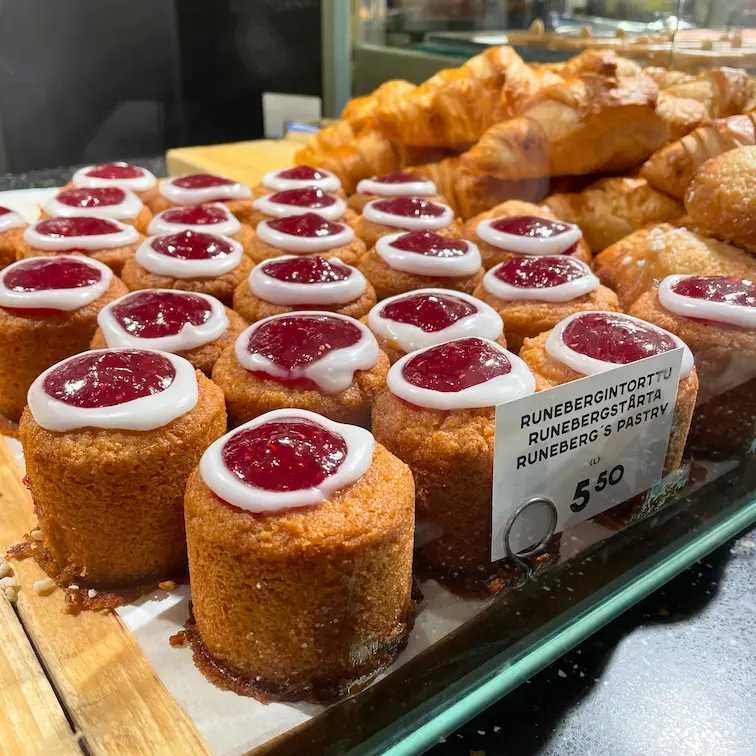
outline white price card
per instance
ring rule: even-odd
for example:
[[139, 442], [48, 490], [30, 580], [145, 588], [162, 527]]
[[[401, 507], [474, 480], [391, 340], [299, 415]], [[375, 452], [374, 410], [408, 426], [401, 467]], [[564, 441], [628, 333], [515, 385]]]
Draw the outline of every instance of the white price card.
[[554, 532], [559, 533], [647, 490], [661, 479], [675, 404], [683, 350], [679, 348], [497, 406], [492, 513], [492, 561], [507, 557], [505, 538], [508, 529], [510, 549], [514, 553], [525, 552], [548, 535], [553, 518], [553, 509], [544, 502], [528, 507], [513, 519], [513, 514], [533, 499], [546, 499], [554, 504], [557, 518]]

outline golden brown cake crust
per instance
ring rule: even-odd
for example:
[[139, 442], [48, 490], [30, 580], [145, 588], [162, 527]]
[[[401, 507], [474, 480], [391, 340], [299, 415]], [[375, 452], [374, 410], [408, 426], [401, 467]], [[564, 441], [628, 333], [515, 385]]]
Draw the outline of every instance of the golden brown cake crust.
[[23, 241], [23, 234], [26, 226], [19, 228], [12, 228], [0, 234], [0, 270], [6, 267], [16, 261], [20, 243]]
[[[321, 252], [305, 255], [297, 255], [305, 257], [313, 257], [320, 256], [328, 258], [337, 257], [343, 262], [354, 266], [365, 253], [365, 245], [358, 237], [348, 244]], [[293, 253], [280, 248], [274, 247], [260, 240], [257, 234], [253, 231], [248, 253], [255, 263]]]
[[[185, 351], [176, 352], [177, 355], [186, 359], [198, 370], [210, 377], [214, 365], [224, 350], [233, 345], [238, 337], [247, 326], [246, 320], [226, 306], [225, 311], [229, 321], [229, 327], [224, 334], [217, 339], [207, 344]], [[108, 347], [101, 329], [97, 328], [91, 343], [91, 349], [102, 349]]]
[[[340, 694], [352, 679], [373, 673], [391, 662], [405, 642], [412, 610], [411, 587], [414, 516], [414, 484], [409, 468], [377, 443], [370, 469], [357, 481], [320, 505], [259, 515], [237, 510], [222, 503], [203, 482], [197, 470], [191, 475], [186, 490], [185, 509], [194, 614], [198, 633], [208, 654], [251, 684], [243, 692], [265, 698], [319, 700]], [[227, 677], [212, 676], [222, 687], [233, 687]]]
[[370, 418], [370, 408], [376, 394], [383, 389], [390, 364], [387, 356], [380, 351], [377, 363], [370, 370], [357, 372], [351, 385], [341, 392], [329, 394], [313, 389], [292, 387], [273, 380], [259, 378], [251, 374], [238, 363], [233, 346], [224, 351], [216, 363], [212, 373], [212, 380], [223, 389], [226, 400], [230, 428], [270, 411], [289, 407], [313, 411], [339, 422], [368, 426]]
[[191, 411], [156, 430], [140, 432], [86, 428], [61, 433], [48, 431], [37, 424], [27, 407], [20, 421], [20, 433], [36, 509], [46, 545], [66, 579], [76, 578], [78, 585], [125, 587], [150, 580], [182, 576], [187, 568], [182, 505], [186, 481], [207, 446], [225, 432], [226, 425], [222, 391], [198, 371], [199, 401]]
[[114, 276], [107, 291], [98, 299], [70, 313], [48, 317], [22, 317], [0, 307], [0, 414], [12, 422], [18, 422], [26, 402], [26, 394], [32, 382], [45, 370], [61, 360], [88, 349], [93, 335], [97, 327], [97, 315], [105, 305], [129, 292], [122, 281]]
[[[117, 219], [121, 221], [120, 222], [132, 225], [142, 234], [147, 234], [147, 228], [153, 216], [151, 211], [147, 206], [143, 206], [136, 218]], [[39, 221], [44, 220], [52, 217], [43, 210], [40, 213]]]
[[[407, 232], [406, 229], [379, 224], [366, 219], [363, 215], [359, 215], [353, 224], [352, 224], [356, 234], [364, 243], [367, 249], [374, 247], [378, 238], [391, 234], [402, 232]], [[455, 220], [451, 225], [433, 232], [443, 237], [454, 238], [460, 238], [460, 228], [459, 221]]]
[[252, 260], [246, 255], [242, 255], [241, 262], [237, 267], [225, 274], [212, 278], [197, 278], [185, 279], [155, 274], [142, 267], [133, 257], [125, 263], [121, 276], [130, 291], [149, 289], [170, 289], [207, 294], [218, 299], [225, 305], [232, 306], [234, 291], [241, 282], [246, 281], [253, 266]]
[[144, 240], [142, 236], [132, 245], [110, 249], [96, 250], [83, 255], [79, 252], [48, 252], [33, 248], [19, 235], [16, 241], [16, 259], [19, 260], [31, 257], [50, 257], [74, 254], [94, 259], [110, 267], [116, 276], [120, 276], [125, 263], [134, 257], [137, 249]]

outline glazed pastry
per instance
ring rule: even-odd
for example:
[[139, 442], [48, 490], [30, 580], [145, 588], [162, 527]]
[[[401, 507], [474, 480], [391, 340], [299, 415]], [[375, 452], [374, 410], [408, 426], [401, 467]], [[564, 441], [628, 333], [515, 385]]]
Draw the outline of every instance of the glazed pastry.
[[537, 390], [540, 391], [607, 370], [680, 347], [684, 349], [679, 385], [663, 472], [666, 475], [679, 468], [696, 400], [698, 381], [691, 351], [677, 336], [649, 323], [624, 314], [605, 312], [579, 312], [564, 318], [555, 328], [532, 339], [526, 339], [520, 355], [535, 376]]
[[97, 590], [133, 587], [183, 576], [187, 568], [182, 504], [187, 478], [208, 445], [226, 432], [222, 392], [184, 359], [167, 353], [136, 349], [87, 351], [59, 363], [38, 376], [29, 391], [29, 404], [21, 418], [20, 431], [29, 482], [45, 545], [55, 564], [59, 582]]
[[261, 183], [253, 188], [253, 193], [255, 197], [287, 190], [309, 188], [316, 188], [328, 193], [333, 193], [343, 197], [344, 195], [339, 178], [334, 174], [322, 168], [317, 168], [307, 165], [296, 165], [298, 166], [267, 172], [263, 177]]
[[245, 280], [252, 268], [250, 257], [245, 254], [241, 243], [230, 237], [188, 230], [166, 235], [147, 238], [139, 247], [134, 258], [125, 263], [121, 277], [131, 291], [157, 288], [182, 290], [209, 294], [227, 305], [231, 305], [235, 288]]
[[62, 359], [87, 349], [96, 328], [96, 316], [105, 305], [127, 292], [125, 285], [102, 263], [79, 256], [60, 256], [25, 259], [12, 264], [0, 271], [0, 415], [16, 424], [26, 403], [26, 394], [33, 381], [41, 372]]
[[330, 311], [358, 319], [364, 316], [376, 302], [375, 290], [360, 271], [335, 257], [329, 259], [319, 256], [285, 255], [277, 258], [261, 262], [251, 272], [247, 280], [241, 283], [234, 292], [233, 309], [251, 324], [270, 316], [306, 309]]
[[193, 616], [189, 631], [197, 664], [215, 685], [266, 700], [330, 701], [392, 663], [405, 644], [415, 616], [411, 596], [414, 517], [414, 486], [410, 470], [363, 429], [334, 422], [303, 410], [279, 410], [257, 418], [224, 436], [207, 450], [188, 483], [185, 501]]
[[414, 563], [421, 576], [440, 579], [454, 590], [484, 590], [488, 583], [493, 591], [502, 585], [511, 571], [505, 563], [496, 566], [490, 562], [492, 516], [491, 508], [496, 405], [534, 393], [535, 380], [524, 362], [494, 342], [480, 338], [468, 337], [417, 350], [407, 355], [391, 366], [386, 390], [378, 396], [373, 409], [373, 431], [376, 439], [410, 466], [416, 484], [416, 513], [418, 533], [427, 533], [426, 539], [418, 540]]
[[43, 205], [40, 217], [44, 219], [49, 218], [99, 217], [118, 221], [135, 226], [140, 233], [145, 233], [153, 214], [132, 191], [117, 187], [100, 187], [98, 188], [76, 188], [64, 189]]
[[242, 244], [244, 250], [248, 254], [255, 234], [247, 224], [241, 224], [224, 203], [214, 203], [205, 205], [195, 205], [168, 209], [156, 214], [148, 227], [147, 232], [150, 236], [168, 235], [183, 231], [201, 232], [230, 237]]
[[645, 179], [618, 177], [600, 180], [579, 193], [552, 194], [543, 203], [556, 217], [579, 226], [592, 252], [597, 253], [635, 231], [646, 226], [677, 220], [683, 213], [683, 207], [679, 202], [650, 187]]
[[662, 224], [649, 229], [643, 229], [632, 234], [606, 249], [595, 258], [593, 268], [602, 283], [616, 292], [621, 308], [626, 309], [645, 292], [653, 288], [655, 283], [672, 274], [729, 275], [750, 280], [756, 278], [756, 258], [730, 245], [695, 233], [685, 228], [677, 228], [667, 224]]
[[0, 270], [16, 260], [17, 250], [21, 242], [24, 229], [26, 228], [26, 223], [20, 214], [5, 207], [0, 206]]
[[130, 190], [140, 198], [148, 207], [156, 195], [157, 179], [148, 169], [120, 161], [84, 167], [75, 172], [70, 183], [71, 187], [90, 188], [117, 187]]
[[150, 349], [173, 353], [185, 358], [197, 369], [210, 376], [213, 367], [223, 350], [232, 346], [247, 324], [238, 314], [227, 308], [218, 300], [205, 294], [163, 289], [156, 289], [129, 293], [106, 305], [97, 316], [98, 327], [91, 344], [92, 349], [123, 347]]
[[357, 192], [348, 198], [348, 206], [356, 212], [361, 213], [366, 203], [372, 200], [382, 198], [411, 197], [420, 197], [436, 202], [445, 202], [444, 198], [439, 195], [435, 184], [431, 180], [407, 171], [394, 171], [394, 172], [380, 176], [363, 179], [357, 184]]
[[143, 238], [134, 226], [125, 224], [113, 219], [94, 217], [76, 217], [74, 218], [54, 218], [40, 221], [26, 228], [21, 239], [17, 240], [16, 255], [17, 259], [75, 253], [85, 255], [110, 267], [116, 275], [120, 274], [126, 261], [134, 257], [136, 249]]
[[630, 313], [675, 334], [689, 346], [694, 356], [700, 386], [687, 446], [693, 453], [707, 456], [726, 457], [748, 451], [756, 434], [756, 287], [753, 282], [725, 276], [705, 276], [673, 275], [664, 279], [658, 287], [643, 294], [630, 308]]
[[616, 294], [600, 283], [587, 264], [567, 256], [513, 256], [488, 271], [474, 293], [477, 298], [490, 305], [502, 318], [510, 351], [518, 354], [525, 338], [533, 337], [552, 328], [564, 318], [576, 312], [601, 310], [618, 311], [619, 306]]
[[507, 344], [504, 334], [502, 320], [494, 309], [473, 296], [440, 288], [425, 288], [390, 297], [372, 308], [367, 318], [363, 319], [376, 337], [380, 349], [387, 354], [392, 365], [408, 353], [427, 347], [468, 336], [491, 340], [506, 348]]
[[530, 255], [539, 256], [564, 254], [585, 262], [590, 262], [591, 254], [578, 226], [560, 221], [548, 210], [526, 202], [511, 200], [503, 203], [467, 221], [462, 228], [462, 236], [476, 244], [480, 250], [483, 266], [487, 269], [516, 255]]
[[421, 288], [436, 287], [471, 293], [482, 279], [483, 271], [480, 254], [475, 244], [467, 240], [445, 236], [432, 231], [400, 231], [377, 239], [375, 246], [360, 260], [358, 267], [373, 286], [379, 301], [388, 297]]
[[384, 387], [389, 365], [388, 357], [380, 351], [371, 331], [357, 320], [338, 314], [319, 311], [303, 311], [266, 318], [252, 325], [239, 336], [234, 347], [226, 350], [216, 364], [212, 374], [213, 381], [223, 389], [229, 414], [229, 422], [233, 427], [272, 410], [289, 407], [313, 411], [338, 421], [367, 426], [374, 397]]
[[326, 193], [317, 188], [308, 187], [277, 192], [260, 196], [253, 201], [253, 209], [248, 221], [254, 229], [262, 221], [268, 221], [312, 213], [316, 213], [326, 220], [348, 222], [353, 221], [355, 214], [347, 208], [345, 200], [335, 194]]
[[314, 211], [303, 214], [261, 221], [258, 225], [249, 249], [249, 254], [255, 263], [285, 255], [312, 256], [336, 256], [346, 264], [355, 264], [365, 253], [365, 244], [356, 237], [352, 227], [344, 223], [327, 220]]
[[354, 223], [356, 234], [365, 244], [367, 249], [372, 248], [380, 237], [400, 231], [432, 231], [451, 238], [459, 238], [459, 228], [452, 208], [445, 204], [416, 197], [400, 197], [394, 198], [372, 200], [364, 205], [362, 213]]

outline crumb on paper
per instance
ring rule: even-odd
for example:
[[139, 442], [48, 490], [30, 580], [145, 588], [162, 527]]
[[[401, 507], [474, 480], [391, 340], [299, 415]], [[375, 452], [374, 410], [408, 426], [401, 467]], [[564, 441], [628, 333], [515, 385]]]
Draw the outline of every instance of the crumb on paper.
[[13, 602], [17, 600], [17, 592], [15, 588], [9, 586], [3, 589], [4, 594], [9, 601]]
[[0, 578], [4, 578], [11, 574], [12, 569], [10, 565], [7, 561], [2, 560], [0, 563]]
[[176, 587], [176, 582], [172, 580], [166, 580], [168, 581], [163, 581], [158, 584], [159, 588], [166, 591], [173, 591]]
[[186, 645], [187, 638], [186, 635], [187, 635], [185, 630], [182, 630], [169, 637], [169, 642], [172, 647], [181, 647]]
[[33, 590], [38, 594], [46, 594], [52, 592], [56, 587], [56, 585], [52, 578], [48, 577], [37, 581], [33, 584]]
[[41, 529], [38, 528], [33, 530], [30, 533], [30, 537], [34, 540], [38, 541], [42, 541], [43, 539], [43, 533]]
[[0, 579], [0, 588], [15, 588], [19, 587], [19, 584], [17, 578], [11, 575], [1, 578]]

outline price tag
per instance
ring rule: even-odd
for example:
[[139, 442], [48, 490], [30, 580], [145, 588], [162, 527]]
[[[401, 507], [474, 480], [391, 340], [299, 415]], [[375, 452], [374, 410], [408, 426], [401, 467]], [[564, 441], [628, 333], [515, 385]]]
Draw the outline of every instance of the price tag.
[[[660, 480], [670, 434], [683, 352], [680, 348], [497, 406], [494, 461], [492, 555], [494, 561], [507, 556], [505, 537], [508, 529], [510, 549], [515, 553], [525, 552], [548, 535], [553, 522], [553, 509], [543, 503], [553, 502], [557, 517], [554, 532], [561, 532], [643, 492]], [[534, 499], [542, 500], [529, 507], [522, 506]]]

